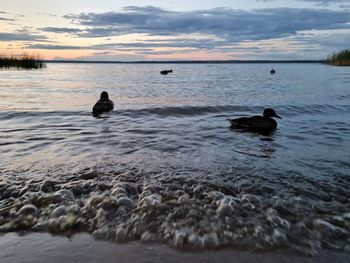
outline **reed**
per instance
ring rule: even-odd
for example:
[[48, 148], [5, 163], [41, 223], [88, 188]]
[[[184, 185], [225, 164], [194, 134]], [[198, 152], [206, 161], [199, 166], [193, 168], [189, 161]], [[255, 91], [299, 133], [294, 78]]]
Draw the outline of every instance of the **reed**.
[[39, 55], [23, 53], [19, 55], [11, 54], [13, 55], [1, 55], [0, 53], [0, 68], [17, 68], [32, 69], [36, 69], [45, 67], [45, 64]]
[[326, 59], [327, 64], [338, 66], [350, 66], [350, 49], [346, 49], [338, 52], [334, 52], [332, 55], [328, 56], [327, 61]]

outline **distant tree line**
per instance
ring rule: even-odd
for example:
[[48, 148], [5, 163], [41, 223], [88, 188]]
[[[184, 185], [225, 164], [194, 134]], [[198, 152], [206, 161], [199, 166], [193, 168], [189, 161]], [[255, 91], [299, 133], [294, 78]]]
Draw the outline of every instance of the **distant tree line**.
[[45, 67], [45, 64], [39, 55], [33, 54], [22, 53], [22, 54], [1, 55], [0, 53], [0, 68], [17, 68], [32, 69], [36, 69]]
[[327, 60], [326, 60], [328, 64], [338, 66], [350, 66], [350, 49], [346, 49], [346, 50], [335, 52], [329, 56], [328, 56]]

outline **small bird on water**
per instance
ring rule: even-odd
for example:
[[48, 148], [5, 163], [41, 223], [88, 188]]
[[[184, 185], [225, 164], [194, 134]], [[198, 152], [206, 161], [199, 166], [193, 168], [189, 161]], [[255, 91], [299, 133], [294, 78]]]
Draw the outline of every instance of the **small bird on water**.
[[276, 113], [272, 108], [266, 108], [263, 113], [263, 116], [257, 115], [258, 116], [247, 117], [243, 117], [235, 119], [227, 119], [229, 120], [231, 124], [231, 128], [245, 130], [253, 131], [257, 132], [266, 133], [270, 132], [276, 129], [277, 127], [277, 123], [273, 118], [273, 117], [281, 119], [282, 118], [278, 115]]
[[172, 68], [171, 70], [164, 70], [160, 71], [160, 74], [163, 75], [167, 75], [168, 73], [172, 73], [173, 72]]
[[103, 91], [100, 96], [100, 98], [93, 107], [92, 111], [94, 116], [102, 113], [105, 112], [107, 112], [114, 109], [114, 105], [113, 101], [109, 100], [109, 97], [107, 92], [105, 91]]

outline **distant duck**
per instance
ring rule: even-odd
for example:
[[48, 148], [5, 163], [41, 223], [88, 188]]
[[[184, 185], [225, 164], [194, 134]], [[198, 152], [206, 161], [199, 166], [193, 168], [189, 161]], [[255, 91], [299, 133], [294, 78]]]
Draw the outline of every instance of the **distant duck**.
[[109, 97], [107, 92], [105, 91], [103, 91], [100, 96], [100, 98], [93, 107], [93, 109], [92, 111], [94, 115], [96, 115], [100, 114], [104, 112], [109, 112], [107, 111], [113, 110], [114, 106], [114, 105], [113, 101], [109, 100]]
[[172, 68], [171, 70], [164, 70], [160, 71], [160, 74], [165, 75], [169, 74], [167, 73], [172, 73], [173, 72]]
[[280, 119], [282, 118], [278, 115], [276, 113], [272, 108], [269, 108], [265, 109], [262, 116], [259, 115], [250, 117], [245, 117], [234, 119], [227, 119], [229, 120], [231, 124], [231, 128], [246, 130], [258, 132], [265, 133], [271, 132], [277, 128], [277, 122], [272, 118], [275, 117]]
[[271, 69], [270, 74], [272, 75], [276, 74], [276, 71], [273, 69]]

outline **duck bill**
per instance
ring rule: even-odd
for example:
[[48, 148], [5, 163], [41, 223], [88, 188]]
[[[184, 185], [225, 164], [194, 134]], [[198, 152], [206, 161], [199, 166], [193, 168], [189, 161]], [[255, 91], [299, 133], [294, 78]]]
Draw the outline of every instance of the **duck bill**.
[[276, 113], [275, 116], [277, 118], [281, 119], [283, 118], [278, 115]]

